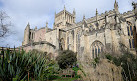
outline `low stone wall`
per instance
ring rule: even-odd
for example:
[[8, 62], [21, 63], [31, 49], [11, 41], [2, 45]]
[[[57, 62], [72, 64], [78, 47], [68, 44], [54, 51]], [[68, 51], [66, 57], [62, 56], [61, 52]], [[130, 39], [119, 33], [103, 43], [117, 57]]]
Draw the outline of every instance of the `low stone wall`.
[[24, 51], [28, 52], [34, 49], [44, 52], [47, 52], [47, 54], [50, 54], [51, 58], [54, 59], [55, 59], [58, 54], [58, 51], [55, 46], [49, 43], [50, 42], [42, 41], [41, 43], [37, 42], [31, 43], [33, 44], [28, 44], [20, 47], [20, 48], [26, 50]]

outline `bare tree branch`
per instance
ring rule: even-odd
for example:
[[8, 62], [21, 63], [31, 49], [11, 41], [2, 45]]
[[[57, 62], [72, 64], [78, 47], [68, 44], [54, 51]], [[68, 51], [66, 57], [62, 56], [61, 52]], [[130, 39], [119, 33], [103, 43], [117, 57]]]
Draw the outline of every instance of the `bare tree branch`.
[[0, 11], [0, 38], [3, 37], [5, 37], [8, 32], [10, 31], [9, 27], [11, 26], [11, 22], [7, 21], [9, 19], [7, 18], [11, 18], [3, 11]]

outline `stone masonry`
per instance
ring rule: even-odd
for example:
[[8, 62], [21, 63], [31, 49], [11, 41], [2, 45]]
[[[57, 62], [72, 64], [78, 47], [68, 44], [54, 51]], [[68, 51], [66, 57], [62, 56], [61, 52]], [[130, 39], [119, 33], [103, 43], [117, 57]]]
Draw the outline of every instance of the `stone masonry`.
[[78, 53], [77, 57], [78, 57], [79, 60], [83, 60], [85, 54], [86, 55], [92, 59], [98, 57], [102, 52], [106, 52], [116, 54], [121, 54], [123, 50], [128, 51], [129, 51], [135, 54], [135, 47], [137, 47], [137, 33], [136, 29], [137, 25], [137, 21], [135, 17], [135, 13], [134, 10], [126, 12], [121, 14], [118, 9], [118, 4], [115, 0], [114, 7], [114, 9], [98, 15], [98, 11], [96, 9], [96, 16], [86, 19], [83, 15], [83, 20], [79, 22], [75, 22], [76, 17], [76, 13], [75, 10], [71, 13], [66, 10], [65, 5], [63, 10], [56, 14], [55, 12], [55, 18], [54, 25], [53, 29], [52, 29], [48, 27], [48, 23], [46, 23], [46, 27], [40, 28], [42, 29], [37, 29], [37, 27], [34, 28], [36, 29], [30, 29], [30, 24], [27, 25], [24, 32], [24, 40], [21, 47], [27, 51], [34, 49], [37, 49], [42, 51], [47, 52], [53, 56], [54, 57], [56, 57], [59, 50], [66, 50], [68, 49]]

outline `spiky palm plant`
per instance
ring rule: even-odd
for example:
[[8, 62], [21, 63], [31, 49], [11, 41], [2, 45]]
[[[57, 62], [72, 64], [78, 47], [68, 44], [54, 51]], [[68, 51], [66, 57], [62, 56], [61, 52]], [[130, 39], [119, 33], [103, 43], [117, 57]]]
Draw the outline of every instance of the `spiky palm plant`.
[[48, 64], [49, 64], [48, 60], [46, 59], [45, 58], [41, 52], [37, 53], [39, 52], [33, 52], [35, 51], [26, 53], [22, 50], [21, 52], [15, 52], [15, 51], [11, 53], [9, 50], [7, 50], [5, 56], [3, 60], [3, 57], [0, 57], [0, 79], [2, 79], [4, 81], [12, 81], [14, 79], [19, 80], [23, 80], [27, 79], [28, 74], [29, 72], [29, 76], [34, 79], [36, 80], [40, 80], [43, 79], [44, 73], [45, 68], [48, 68]]

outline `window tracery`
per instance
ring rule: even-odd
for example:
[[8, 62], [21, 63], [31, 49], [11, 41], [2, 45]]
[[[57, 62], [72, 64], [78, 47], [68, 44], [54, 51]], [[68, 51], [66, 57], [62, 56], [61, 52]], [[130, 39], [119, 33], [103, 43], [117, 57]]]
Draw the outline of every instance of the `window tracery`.
[[129, 39], [129, 47], [131, 48], [135, 48], [135, 47], [134, 44], [135, 46], [134, 40], [133, 31], [133, 27], [132, 23], [127, 21], [127, 28]]
[[103, 44], [101, 42], [97, 41], [96, 41], [92, 43], [91, 48], [91, 52], [92, 58], [97, 58], [102, 51], [103, 53]]

